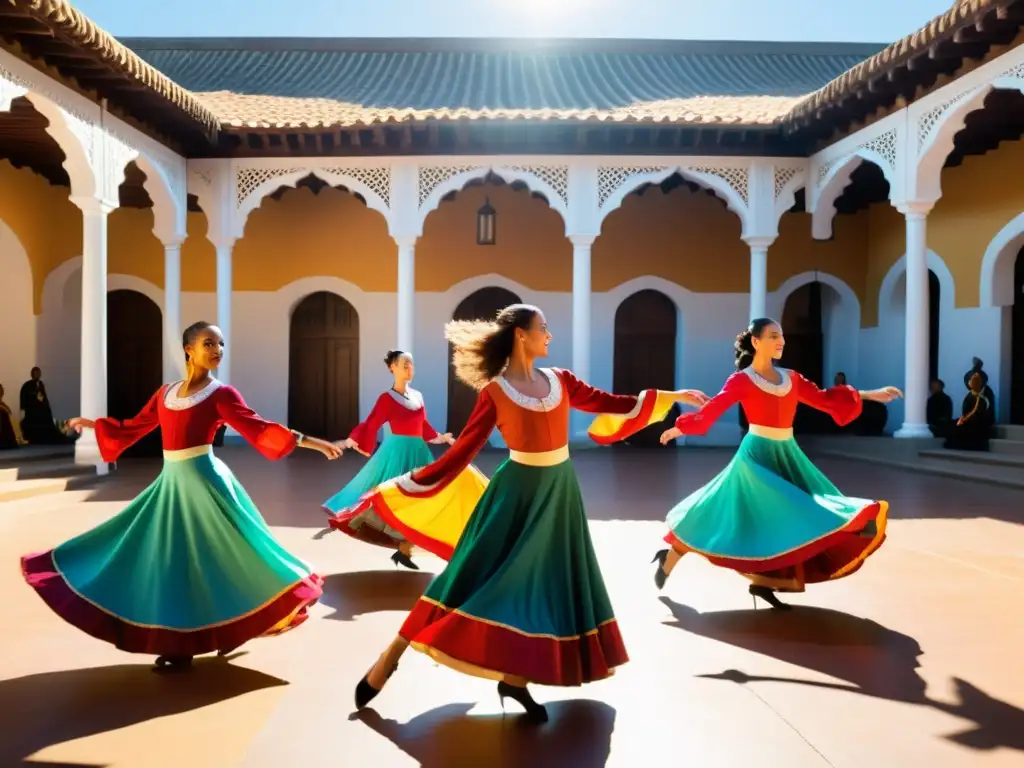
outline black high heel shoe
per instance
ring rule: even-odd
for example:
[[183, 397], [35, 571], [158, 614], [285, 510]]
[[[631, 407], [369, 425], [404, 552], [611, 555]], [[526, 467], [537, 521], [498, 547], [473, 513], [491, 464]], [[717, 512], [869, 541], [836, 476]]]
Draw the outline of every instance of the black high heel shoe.
[[654, 575], [655, 584], [660, 591], [667, 581], [668, 575], [664, 569], [665, 562], [669, 553], [668, 548], [657, 552], [651, 562], [653, 563], [658, 562], [658, 567]]
[[192, 666], [193, 656], [177, 656], [163, 655], [156, 658], [154, 668], [158, 670], [181, 670]]
[[[362, 709], [366, 706], [380, 693], [381, 689], [375, 689], [368, 681], [368, 677], [372, 667], [357, 685], [355, 692], [355, 705], [357, 710]], [[386, 683], [398, 668], [397, 662], [388, 673], [384, 683]]]
[[420, 570], [419, 566], [410, 558], [411, 557], [400, 550], [396, 550], [394, 554], [391, 557], [391, 561], [397, 566], [401, 565], [412, 570]]
[[546, 708], [535, 701], [529, 691], [524, 687], [514, 686], [501, 680], [497, 687], [499, 698], [504, 713], [504, 701], [506, 697], [512, 699], [518, 703], [525, 709], [527, 717], [533, 722], [542, 723], [548, 721], [548, 714]]
[[779, 600], [774, 591], [765, 586], [755, 585], [750, 585], [748, 592], [752, 596], [755, 609], [756, 611], [757, 605], [756, 598], [760, 598], [769, 604], [773, 609], [782, 610], [791, 610], [792, 606]]

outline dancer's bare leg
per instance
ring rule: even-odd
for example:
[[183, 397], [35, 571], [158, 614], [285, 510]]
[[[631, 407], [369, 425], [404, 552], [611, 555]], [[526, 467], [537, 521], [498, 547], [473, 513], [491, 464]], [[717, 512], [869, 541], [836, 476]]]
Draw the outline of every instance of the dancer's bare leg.
[[662, 567], [667, 577], [670, 574], [674, 568], [682, 558], [685, 552], [678, 552], [675, 548], [671, 548], [669, 551], [664, 564]]
[[520, 688], [525, 688], [528, 683], [527, 679], [523, 677], [512, 675], [505, 675], [503, 679], [509, 685]]
[[379, 691], [383, 688], [399, 660], [409, 645], [408, 641], [397, 635], [385, 652], [380, 657], [368, 674], [367, 681], [374, 689]]

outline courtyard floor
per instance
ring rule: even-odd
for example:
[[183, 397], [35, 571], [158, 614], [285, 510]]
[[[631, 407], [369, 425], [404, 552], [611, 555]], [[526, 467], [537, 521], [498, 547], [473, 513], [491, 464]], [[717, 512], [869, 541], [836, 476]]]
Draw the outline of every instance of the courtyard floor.
[[[395, 571], [385, 552], [336, 533], [313, 540], [324, 521], [318, 505], [348, 480], [363, 463], [354, 453], [331, 465], [309, 452], [272, 465], [244, 447], [220, 449], [283, 543], [327, 576], [326, 594], [303, 627], [278, 639], [253, 641], [231, 660], [199, 660], [189, 674], [154, 675], [150, 657], [126, 655], [63, 624], [21, 580], [17, 557], [48, 548], [114, 515], [155, 476], [159, 465], [150, 461], [126, 462], [115, 476], [94, 490], [0, 504], [0, 592], [4, 607], [0, 648], [0, 766], [234, 767], [573, 767], [663, 765], [733, 768], [1019, 766], [1024, 759], [1024, 493], [833, 459], [818, 464], [847, 494], [888, 499], [892, 518], [887, 544], [855, 576], [789, 598], [799, 608], [787, 613], [753, 610], [744, 579], [694, 557], [684, 559], [661, 594], [653, 587], [651, 557], [661, 545], [665, 510], [714, 475], [732, 455], [723, 450], [587, 450], [575, 457], [591, 520], [594, 541], [632, 661], [609, 680], [577, 689], [535, 688], [535, 697], [548, 704], [552, 720], [539, 728], [522, 723], [513, 704], [503, 720], [493, 683], [459, 675], [411, 651], [372, 708], [353, 718], [353, 687], [391, 637], [441, 561], [419, 552], [423, 572]], [[484, 454], [477, 465], [488, 473], [503, 456]]]

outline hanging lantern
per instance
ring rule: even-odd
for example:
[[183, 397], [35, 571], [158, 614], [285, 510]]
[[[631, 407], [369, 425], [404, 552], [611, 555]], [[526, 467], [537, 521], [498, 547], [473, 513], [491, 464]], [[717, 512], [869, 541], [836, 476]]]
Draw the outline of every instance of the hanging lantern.
[[487, 197], [484, 204], [477, 212], [476, 240], [478, 245], [494, 245], [496, 241], [496, 211], [491, 205]]

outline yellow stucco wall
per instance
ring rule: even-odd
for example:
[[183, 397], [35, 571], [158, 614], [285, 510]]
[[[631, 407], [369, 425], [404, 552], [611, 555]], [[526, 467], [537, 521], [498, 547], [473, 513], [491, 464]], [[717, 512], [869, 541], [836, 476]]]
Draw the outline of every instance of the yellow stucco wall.
[[[233, 254], [235, 290], [272, 291], [308, 276], [336, 276], [369, 291], [394, 291], [397, 278], [396, 249], [383, 217], [345, 192], [328, 188], [315, 195], [307, 189], [289, 190], [278, 200], [267, 199], [252, 214]], [[495, 272], [538, 291], [571, 291], [573, 249], [564, 236], [564, 222], [543, 200], [509, 186], [468, 187], [429, 215], [416, 251], [416, 288], [420, 291], [444, 291], [464, 279]], [[593, 290], [602, 292], [641, 275], [656, 275], [695, 292], [747, 292], [749, 281], [749, 253], [740, 239], [740, 221], [717, 198], [681, 187], [666, 195], [656, 188], [629, 198], [607, 218], [593, 248]], [[981, 259], [990, 241], [1006, 223], [1024, 210], [1024, 188], [1017, 182], [1024, 168], [1024, 142], [1012, 142], [943, 172], [943, 196], [928, 219], [928, 246], [944, 260], [955, 281], [957, 307], [978, 305]], [[827, 271], [848, 283], [861, 300], [864, 326], [877, 325], [877, 299], [883, 278], [905, 249], [903, 217], [884, 202], [854, 216], [836, 216], [834, 239], [823, 243], [810, 238], [810, 214], [784, 214], [778, 239], [768, 254], [768, 289], [773, 290], [792, 275], [815, 270]], [[55, 187], [28, 170], [0, 161], [0, 216], [21, 240], [31, 262], [35, 311], [39, 313], [46, 275], [81, 251], [81, 213], [68, 199], [68, 188]], [[119, 208], [109, 218], [109, 270], [163, 285], [163, 251], [152, 231], [152, 211]], [[189, 214], [187, 239], [182, 248], [182, 281], [185, 292], [215, 291], [215, 250], [207, 239], [205, 214]], [[497, 244], [487, 248], [475, 244], [475, 216], [486, 195], [498, 213]]]

